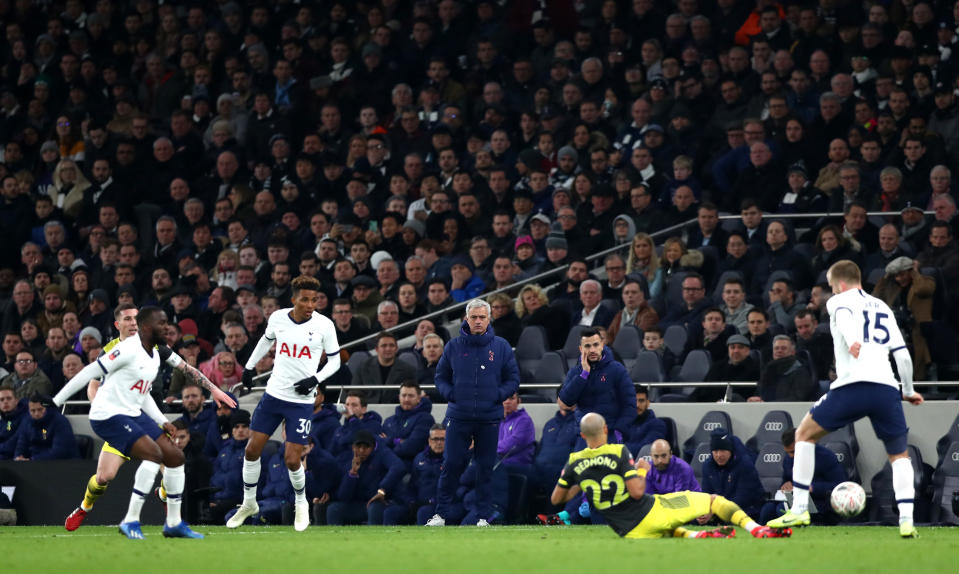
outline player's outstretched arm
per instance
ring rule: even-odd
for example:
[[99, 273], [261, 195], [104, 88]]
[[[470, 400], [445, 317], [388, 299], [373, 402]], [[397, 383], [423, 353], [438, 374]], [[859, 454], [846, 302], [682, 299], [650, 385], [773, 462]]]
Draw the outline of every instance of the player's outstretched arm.
[[77, 392], [90, 382], [92, 379], [97, 378], [105, 374], [98, 360], [87, 365], [70, 380], [56, 395], [53, 399], [54, 404], [59, 407]]
[[194, 381], [202, 387], [210, 391], [212, 397], [219, 406], [226, 405], [232, 408], [236, 408], [236, 402], [228, 395], [218, 387], [197, 369], [181, 359], [180, 363], [175, 367], [186, 375], [189, 379]]

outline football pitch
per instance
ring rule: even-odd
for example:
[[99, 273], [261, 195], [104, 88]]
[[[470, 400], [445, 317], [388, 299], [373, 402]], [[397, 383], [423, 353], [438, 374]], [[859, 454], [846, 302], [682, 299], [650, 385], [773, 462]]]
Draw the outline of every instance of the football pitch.
[[925, 527], [918, 540], [901, 540], [893, 527], [815, 527], [798, 530], [791, 539], [754, 539], [741, 528], [733, 539], [667, 540], [622, 540], [606, 526], [554, 527], [527, 526], [426, 528], [422, 527], [312, 527], [305, 533], [295, 533], [291, 527], [246, 527], [234, 532], [222, 527], [197, 526], [196, 530], [207, 535], [205, 540], [164, 539], [158, 526], [144, 526], [145, 541], [123, 539], [114, 527], [84, 527], [73, 533], [52, 527], [8, 527], [0, 529], [3, 563], [25, 573], [66, 572], [73, 574], [118, 572], [129, 574], [203, 572], [207, 574], [254, 572], [261, 573], [312, 571], [365, 573], [459, 573], [534, 572], [592, 574], [644, 571], [666, 574], [688, 572], [782, 572], [849, 573], [904, 572], [910, 574], [953, 571], [959, 551], [959, 529]]

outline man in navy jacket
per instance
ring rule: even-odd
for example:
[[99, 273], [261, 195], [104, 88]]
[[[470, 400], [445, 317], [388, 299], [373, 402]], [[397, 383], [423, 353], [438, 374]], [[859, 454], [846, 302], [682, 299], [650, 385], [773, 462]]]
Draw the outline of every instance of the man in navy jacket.
[[329, 451], [336, 457], [345, 452], [349, 452], [355, 433], [360, 430], [365, 430], [376, 436], [382, 434], [382, 418], [377, 412], [368, 410], [367, 394], [361, 390], [348, 391], [344, 402], [345, 410], [343, 423], [334, 433]]
[[382, 525], [387, 500], [393, 501], [398, 493], [399, 485], [406, 471], [405, 466], [395, 454], [367, 430], [358, 430], [353, 437], [352, 452], [343, 452], [336, 458], [341, 474], [340, 483], [332, 503], [327, 507], [327, 524], [332, 525], [357, 524]]
[[538, 451], [535, 456], [533, 470], [531, 474], [533, 488], [546, 491], [551, 491], [579, 438], [579, 425], [574, 412], [574, 407], [567, 407], [557, 400], [559, 408], [554, 417], [547, 421], [543, 427]]
[[46, 408], [48, 404], [52, 406], [50, 398], [34, 394], [28, 401], [29, 418], [24, 418], [19, 428], [14, 460], [52, 460], [78, 458], [79, 452], [72, 429], [68, 420], [54, 408]]
[[717, 428], [712, 432], [710, 441], [711, 457], [703, 463], [702, 491], [723, 496], [739, 505], [742, 510], [750, 515], [758, 515], [766, 495], [752, 458], [748, 454], [744, 446], [728, 431], [722, 428]]
[[414, 459], [427, 445], [430, 429], [435, 422], [431, 413], [432, 403], [425, 395], [421, 396], [421, 390], [417, 382], [409, 379], [401, 383], [399, 394], [399, 405], [395, 409], [395, 414], [384, 421], [382, 438], [384, 438], [387, 445], [403, 461], [408, 471]]
[[[832, 509], [830, 501], [832, 490], [840, 483], [848, 480], [847, 474], [834, 452], [817, 442], [815, 450], [815, 458], [816, 466], [810, 490], [810, 494], [818, 511], [814, 516], [816, 521], [834, 525], [840, 518]], [[787, 456], [783, 458], [783, 485], [779, 488], [784, 491], [792, 491], [793, 469], [795, 450], [795, 429], [788, 429], [782, 433], [782, 443]], [[769, 503], [764, 504], [761, 515], [767, 520], [778, 517], [782, 512], [781, 504]], [[761, 519], [761, 524], [766, 522]]]
[[18, 430], [23, 421], [27, 419], [28, 415], [27, 401], [17, 401], [14, 391], [11, 387], [1, 387], [0, 392], [0, 460], [8, 460], [13, 458], [16, 449], [18, 437]]
[[648, 391], [646, 387], [637, 387], [636, 394], [636, 417], [629, 426], [623, 440], [631, 452], [636, 458], [644, 446], [652, 444], [656, 439], [666, 439], [666, 425], [664, 421], [656, 417], [654, 411], [649, 408]]
[[470, 442], [474, 443], [479, 525], [486, 526], [491, 513], [491, 477], [496, 458], [499, 424], [504, 419], [503, 401], [518, 391], [520, 375], [518, 366], [509, 343], [500, 337], [496, 337], [490, 324], [491, 316], [490, 304], [475, 298], [466, 305], [466, 318], [461, 327], [461, 335], [447, 343], [437, 366], [435, 382], [440, 393], [448, 402], [446, 443], [438, 490], [436, 514], [427, 522], [427, 526], [444, 526], [460, 479], [469, 461]]
[[[561, 404], [571, 407], [575, 405], [577, 419], [591, 412], [600, 413], [609, 423], [610, 440], [612, 440], [614, 431], [619, 431], [622, 436], [626, 436], [630, 425], [636, 416], [635, 390], [624, 365], [614, 360], [612, 349], [604, 347], [600, 333], [594, 328], [586, 328], [581, 332], [580, 347], [580, 364], [570, 369], [559, 394]], [[582, 447], [586, 442], [580, 441]]]

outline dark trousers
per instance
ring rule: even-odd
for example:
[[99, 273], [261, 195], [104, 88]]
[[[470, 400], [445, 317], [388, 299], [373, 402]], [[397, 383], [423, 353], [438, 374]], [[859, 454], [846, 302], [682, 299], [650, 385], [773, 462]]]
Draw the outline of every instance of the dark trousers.
[[473, 442], [476, 467], [476, 496], [478, 503], [478, 515], [488, 518], [491, 511], [489, 503], [492, 497], [491, 482], [492, 469], [496, 461], [496, 452], [498, 440], [499, 422], [475, 422], [450, 419], [447, 424], [446, 440], [443, 463], [438, 484], [436, 513], [445, 518], [450, 514], [456, 491], [459, 485], [460, 479], [469, 462], [469, 446]]

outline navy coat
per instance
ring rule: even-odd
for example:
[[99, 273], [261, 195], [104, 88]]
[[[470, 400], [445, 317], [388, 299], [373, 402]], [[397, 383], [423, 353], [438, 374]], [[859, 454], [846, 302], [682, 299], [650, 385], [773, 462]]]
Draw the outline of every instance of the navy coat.
[[55, 409], [48, 407], [44, 416], [39, 420], [34, 420], [28, 415], [23, 419], [19, 428], [15, 456], [21, 456], [34, 460], [55, 460], [79, 458], [79, 451], [71, 425], [65, 416]]
[[375, 436], [379, 436], [382, 431], [382, 419], [380, 415], [373, 411], [367, 411], [361, 419], [354, 416], [347, 418], [343, 421], [342, 426], [338, 427], [333, 436], [332, 442], [332, 446], [329, 450], [333, 455], [338, 457], [342, 452], [351, 452], [352, 440], [355, 433], [360, 430], [366, 430], [370, 432]]
[[16, 450], [18, 438], [18, 431], [25, 418], [29, 418], [27, 400], [22, 398], [17, 404], [16, 408], [11, 412], [0, 415], [0, 460], [8, 460], [13, 458]]
[[637, 456], [642, 447], [658, 439], [665, 439], [666, 431], [666, 425], [664, 421], [656, 417], [655, 412], [648, 408], [642, 415], [638, 415], [629, 426], [625, 435], [625, 443], [633, 455]]
[[336, 431], [340, 428], [340, 414], [336, 409], [334, 405], [324, 403], [321, 409], [312, 415], [311, 420], [312, 425], [310, 435], [314, 440], [315, 447], [321, 448], [329, 451], [332, 450], [333, 442]]
[[376, 445], [370, 455], [362, 464], [356, 477], [348, 475], [352, 465], [353, 454], [352, 450], [340, 454], [337, 459], [340, 476], [340, 483], [334, 498], [338, 501], [345, 502], [367, 502], [376, 494], [378, 489], [384, 489], [387, 499], [392, 499], [396, 495], [402, 479], [406, 472], [406, 468], [402, 461], [388, 448], [379, 440]]
[[502, 402], [517, 392], [520, 380], [519, 369], [509, 343], [500, 337], [496, 337], [491, 326], [484, 334], [474, 335], [469, 332], [468, 324], [464, 321], [461, 327], [461, 334], [447, 343], [436, 370], [435, 383], [440, 393], [448, 402], [447, 417], [455, 420], [479, 422], [500, 422], [504, 417]]
[[740, 448], [739, 442], [726, 465], [722, 467], [718, 466], [711, 457], [704, 462], [702, 470], [702, 491], [723, 496], [739, 505], [742, 510], [750, 515], [757, 516], [765, 499], [765, 491], [753, 462], [744, 447]]
[[409, 484], [409, 490], [416, 505], [436, 504], [438, 482], [444, 455], [434, 453], [428, 448], [418, 454], [413, 460]]
[[564, 416], [557, 411], [556, 415], [546, 422], [543, 428], [538, 451], [535, 456], [534, 463], [536, 475], [547, 483], [555, 482], [566, 463], [579, 438], [579, 425], [575, 413], [571, 412]]
[[430, 413], [432, 409], [432, 403], [427, 397], [423, 397], [418, 405], [409, 411], [405, 411], [399, 405], [395, 409], [395, 414], [385, 420], [382, 427], [386, 437], [386, 443], [401, 460], [408, 465], [427, 445], [430, 429], [436, 421]]
[[614, 360], [612, 350], [605, 346], [600, 360], [593, 366], [586, 379], [581, 378], [582, 367], [578, 364], [569, 370], [559, 394], [560, 399], [567, 405], [577, 405], [576, 416], [580, 418], [587, 413], [595, 412], [604, 416], [611, 433], [615, 428], [625, 435], [630, 423], [635, 417], [636, 407], [634, 386], [624, 365]]

